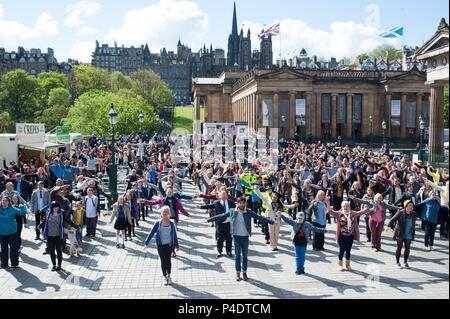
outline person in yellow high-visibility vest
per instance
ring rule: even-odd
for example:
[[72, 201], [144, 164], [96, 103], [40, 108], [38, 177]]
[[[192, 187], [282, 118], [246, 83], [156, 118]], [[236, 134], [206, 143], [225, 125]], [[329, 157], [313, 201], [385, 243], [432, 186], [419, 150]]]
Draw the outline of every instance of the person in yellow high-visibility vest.
[[[270, 239], [269, 226], [267, 223], [263, 223], [262, 226], [262, 231], [265, 236], [266, 244], [269, 245], [270, 243]], [[267, 202], [263, 200], [262, 203], [262, 214], [264, 217], [268, 218], [270, 217], [269, 214], [268, 209]], [[272, 192], [273, 192], [272, 188], [268, 188], [261, 192], [267, 199], [271, 200], [272, 198]]]

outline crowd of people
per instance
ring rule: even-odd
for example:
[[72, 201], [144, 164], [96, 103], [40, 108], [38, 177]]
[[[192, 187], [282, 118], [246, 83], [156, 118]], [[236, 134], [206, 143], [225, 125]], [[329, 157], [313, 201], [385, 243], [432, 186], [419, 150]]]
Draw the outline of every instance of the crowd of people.
[[[275, 255], [278, 250], [281, 224], [285, 222], [292, 230], [290, 237], [295, 253], [295, 274], [305, 274], [305, 262], [308, 244], [316, 251], [336, 250], [338, 271], [351, 271], [351, 254], [353, 243], [361, 239], [360, 227], [374, 252], [382, 251], [382, 231], [391, 231], [397, 246], [395, 261], [399, 268], [408, 268], [411, 243], [416, 238], [416, 226], [424, 235], [424, 247], [433, 251], [435, 234], [438, 225], [441, 238], [448, 238], [448, 169], [435, 169], [429, 163], [412, 162], [407, 154], [395, 155], [363, 148], [320, 143], [308, 144], [289, 140], [279, 145], [277, 165], [269, 165], [257, 158], [245, 158], [195, 161], [192, 151], [180, 162], [174, 160], [173, 147], [175, 143], [168, 138], [150, 138], [140, 141], [137, 135], [117, 141], [117, 164], [126, 167], [128, 171], [124, 180], [126, 191], [119, 195], [115, 203], [106, 189], [102, 185], [102, 177], [108, 174], [108, 165], [111, 160], [111, 143], [93, 136], [68, 152], [53, 152], [48, 159], [48, 163], [40, 167], [33, 161], [24, 159], [19, 163], [4, 163], [4, 170], [0, 170], [0, 221], [1, 267], [15, 269], [19, 266], [21, 235], [24, 223], [33, 223], [37, 241], [44, 239], [46, 243], [44, 254], [50, 254], [52, 271], [62, 270], [63, 252], [80, 257], [85, 237], [94, 245], [101, 210], [111, 209], [110, 223], [116, 232], [116, 249], [126, 249], [125, 242], [136, 240], [135, 228], [154, 212], [153, 207], [161, 207], [161, 218], [153, 224], [144, 244], [144, 249], [151, 247], [151, 240], [155, 237], [165, 284], [171, 285], [171, 260], [184, 245], [176, 234], [181, 214], [189, 218], [191, 214], [182, 203], [196, 201], [198, 209], [205, 211], [205, 224], [215, 228], [217, 258], [222, 258], [225, 250], [226, 255], [235, 259], [236, 281], [248, 280], [248, 249], [253, 227], [260, 230]], [[336, 231], [336, 247], [325, 247], [325, 232]], [[193, 197], [182, 193], [186, 183], [193, 185], [197, 190]], [[400, 259], [403, 250], [403, 266]], [[27, 213], [35, 218], [26, 218]]]

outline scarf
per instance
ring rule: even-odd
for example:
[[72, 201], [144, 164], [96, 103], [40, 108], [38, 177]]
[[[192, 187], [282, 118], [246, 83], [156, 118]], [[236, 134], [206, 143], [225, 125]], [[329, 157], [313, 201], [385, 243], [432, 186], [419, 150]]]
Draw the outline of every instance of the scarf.
[[342, 213], [347, 220], [347, 227], [350, 231], [352, 227], [351, 212], [351, 210], [348, 214], [348, 215], [344, 212], [342, 212]]

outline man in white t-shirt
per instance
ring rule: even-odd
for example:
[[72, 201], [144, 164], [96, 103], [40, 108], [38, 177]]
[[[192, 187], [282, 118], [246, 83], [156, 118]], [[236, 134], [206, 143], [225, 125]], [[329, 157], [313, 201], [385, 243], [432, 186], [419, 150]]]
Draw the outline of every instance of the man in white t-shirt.
[[84, 201], [85, 213], [86, 220], [87, 232], [86, 236], [88, 237], [95, 238], [96, 229], [98, 216], [98, 207], [99, 209], [98, 197], [93, 194], [93, 190], [92, 188], [88, 188], [87, 192], [87, 196], [86, 196]]

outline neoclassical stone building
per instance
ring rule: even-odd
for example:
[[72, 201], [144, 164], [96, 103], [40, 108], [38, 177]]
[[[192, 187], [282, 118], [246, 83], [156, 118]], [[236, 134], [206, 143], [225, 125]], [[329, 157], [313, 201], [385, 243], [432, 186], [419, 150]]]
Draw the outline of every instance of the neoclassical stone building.
[[444, 139], [442, 133], [444, 129], [444, 86], [448, 86], [449, 82], [449, 26], [443, 17], [436, 32], [433, 37], [426, 42], [418, 51], [418, 59], [422, 60], [427, 66], [427, 80], [426, 84], [430, 86], [431, 92], [430, 127], [430, 138], [429, 143], [430, 157], [430, 161], [435, 162], [444, 162]]
[[[419, 117], [422, 116], [427, 126], [429, 121], [430, 95], [430, 87], [425, 85], [426, 73], [420, 71], [415, 67], [408, 71], [301, 70], [285, 66], [275, 70], [254, 69], [249, 72], [224, 73], [218, 78], [193, 78], [196, 119], [200, 119], [199, 110], [202, 105], [206, 108], [205, 122], [220, 123], [246, 122], [251, 129], [266, 128], [268, 134], [270, 128], [278, 129], [280, 137], [322, 140], [336, 139], [340, 136], [345, 140], [368, 141], [370, 136], [379, 137], [383, 135], [382, 122], [386, 120], [387, 126], [386, 135], [392, 143], [401, 142], [416, 144], [419, 137]], [[200, 128], [196, 125], [194, 129], [198, 133]]]

